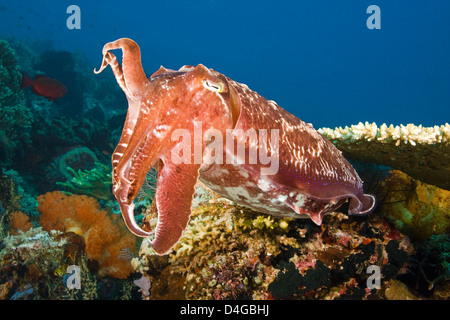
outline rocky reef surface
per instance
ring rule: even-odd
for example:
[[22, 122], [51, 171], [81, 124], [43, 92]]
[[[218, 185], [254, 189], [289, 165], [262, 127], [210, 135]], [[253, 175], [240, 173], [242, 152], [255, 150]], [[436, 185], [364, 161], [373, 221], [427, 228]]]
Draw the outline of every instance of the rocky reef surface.
[[[202, 185], [198, 185], [194, 201], [195, 205], [190, 223], [181, 240], [169, 256], [156, 256], [144, 240], [140, 249], [139, 255], [132, 260], [133, 268], [151, 281], [152, 285], [148, 299], [421, 299], [425, 298], [442, 299], [447, 298], [448, 282], [443, 280], [448, 276], [444, 262], [439, 275], [440, 279], [430, 287], [422, 265], [417, 263], [417, 249], [409, 237], [401, 232], [380, 213], [361, 218], [350, 217], [338, 212], [328, 215], [320, 227], [306, 220], [278, 219], [252, 211], [219, 197]], [[155, 223], [154, 212], [149, 208], [145, 222], [150, 225]], [[380, 275], [379, 283], [374, 282], [375, 269]], [[438, 244], [447, 235], [441, 234], [442, 239], [433, 238]]]

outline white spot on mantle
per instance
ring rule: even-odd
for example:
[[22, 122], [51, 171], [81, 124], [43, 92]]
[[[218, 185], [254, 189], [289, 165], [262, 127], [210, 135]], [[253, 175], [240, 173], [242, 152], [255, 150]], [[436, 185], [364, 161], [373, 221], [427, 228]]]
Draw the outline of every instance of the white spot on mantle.
[[270, 184], [267, 180], [263, 179], [259, 179], [258, 181], [258, 185], [262, 191], [266, 191], [265, 192], [271, 189], [271, 185]]
[[296, 202], [292, 204], [296, 207], [303, 207], [305, 202], [307, 199], [307, 197], [305, 195], [301, 194], [297, 194], [296, 198]]

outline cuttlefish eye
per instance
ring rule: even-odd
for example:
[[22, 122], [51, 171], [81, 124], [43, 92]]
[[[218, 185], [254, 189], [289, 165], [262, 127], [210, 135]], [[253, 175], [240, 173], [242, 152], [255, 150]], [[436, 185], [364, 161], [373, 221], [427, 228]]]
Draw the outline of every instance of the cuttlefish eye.
[[223, 93], [227, 92], [227, 89], [223, 82], [219, 81], [215, 81], [204, 79], [202, 82], [203, 86], [209, 90], [221, 93]]

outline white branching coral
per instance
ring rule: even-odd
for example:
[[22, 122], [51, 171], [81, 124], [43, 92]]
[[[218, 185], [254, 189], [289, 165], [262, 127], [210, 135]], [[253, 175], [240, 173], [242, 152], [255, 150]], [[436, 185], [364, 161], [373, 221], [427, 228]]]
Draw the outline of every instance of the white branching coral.
[[382, 142], [390, 142], [394, 141], [397, 146], [401, 143], [408, 143], [414, 146], [417, 144], [426, 144], [443, 143], [448, 144], [450, 140], [450, 126], [447, 122], [445, 125], [429, 127], [418, 126], [411, 124], [396, 126], [383, 124], [378, 127], [376, 123], [360, 122], [360, 124], [343, 127], [345, 128], [339, 127], [334, 129], [326, 128], [322, 128], [317, 130], [323, 135], [330, 140], [338, 140], [348, 142], [354, 142], [360, 140], [364, 140], [371, 141], [376, 140]]
[[403, 171], [412, 177], [447, 190], [450, 190], [450, 153], [450, 126], [448, 122], [444, 125], [429, 127], [411, 124], [395, 126], [383, 124], [379, 126], [374, 123], [365, 123], [332, 129], [324, 128], [317, 130], [328, 139], [349, 158], [372, 162], [388, 166]]

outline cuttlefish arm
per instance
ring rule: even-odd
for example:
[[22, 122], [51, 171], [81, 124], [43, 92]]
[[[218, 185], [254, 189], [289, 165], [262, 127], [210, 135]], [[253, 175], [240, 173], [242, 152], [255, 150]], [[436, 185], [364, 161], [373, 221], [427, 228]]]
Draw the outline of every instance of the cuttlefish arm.
[[[132, 99], [134, 100], [138, 99], [142, 91], [148, 83], [148, 80], [142, 67], [140, 49], [136, 42], [127, 38], [122, 38], [115, 41], [105, 44], [102, 50], [103, 60], [99, 70], [94, 70], [95, 75], [100, 73], [109, 65], [110, 65], [117, 81], [119, 85], [125, 93], [128, 99]], [[121, 67], [114, 54], [109, 51], [116, 49], [121, 49], [123, 53], [122, 65]]]
[[[140, 137], [134, 130], [139, 127], [138, 123], [140, 114], [142, 109], [148, 109], [148, 106], [143, 105], [141, 100], [147, 89], [149, 82], [142, 67], [140, 48], [133, 40], [127, 38], [124, 38], [105, 44], [102, 50], [103, 58], [101, 66], [98, 70], [94, 70], [94, 73], [99, 74], [110, 64], [117, 82], [126, 95], [129, 105], [126, 119], [120, 140], [113, 154], [112, 160], [113, 174], [113, 182], [119, 182], [119, 174], [121, 180], [127, 181], [124, 173], [127, 169], [123, 166], [128, 165], [130, 158], [138, 147], [138, 144], [142, 139], [143, 132], [139, 132]], [[120, 65], [115, 56], [110, 50], [121, 49], [123, 53], [122, 66]], [[128, 183], [132, 182], [128, 179]]]
[[[102, 50], [103, 58], [101, 66], [98, 70], [93, 70], [96, 74], [101, 73], [109, 64], [111, 67], [117, 82], [126, 95], [129, 105], [126, 119], [120, 140], [113, 154], [112, 160], [113, 174], [113, 181], [119, 182], [119, 175], [121, 180], [131, 183], [131, 181], [125, 177], [126, 165], [130, 164], [130, 158], [136, 151], [140, 142], [142, 141], [144, 133], [142, 131], [136, 132], [141, 122], [146, 121], [145, 117], [139, 116], [143, 108], [148, 113], [149, 106], [145, 105], [142, 100], [143, 96], [147, 92], [149, 82], [142, 67], [140, 48], [133, 40], [127, 38], [123, 38], [106, 44]], [[121, 49], [123, 53], [122, 66], [120, 65], [115, 56], [110, 50]]]
[[[127, 116], [120, 140], [112, 156], [113, 178], [113, 192], [119, 204], [124, 221], [129, 230], [137, 236], [146, 237], [156, 236], [149, 244], [157, 254], [166, 254], [180, 238], [189, 221], [191, 205], [196, 183], [199, 176], [200, 164], [175, 164], [170, 161], [170, 148], [167, 142], [170, 135], [170, 128], [174, 125], [168, 117], [161, 118], [158, 114], [158, 106], [152, 105], [157, 99], [163, 100], [149, 83], [141, 66], [140, 53], [139, 48], [135, 42], [129, 39], [121, 39], [104, 45], [102, 66], [94, 72], [99, 73], [110, 64], [117, 81], [127, 97], [129, 105]], [[150, 232], [144, 230], [136, 223], [134, 215], [134, 200], [143, 184], [147, 173], [159, 160], [159, 165], [155, 198], [158, 215], [158, 221], [154, 230]], [[119, 64], [115, 56], [108, 50], [123, 49], [123, 66]], [[151, 77], [171, 71], [163, 67]], [[166, 105], [171, 106], [172, 102]]]
[[[93, 71], [97, 74], [102, 72], [109, 64], [118, 83], [126, 95], [129, 105], [127, 115], [121, 137], [112, 156], [113, 179], [113, 192], [119, 203], [124, 220], [128, 228], [135, 234], [142, 237], [149, 237], [155, 233], [148, 232], [139, 227], [135, 221], [133, 200], [137, 194], [145, 178], [140, 176], [140, 171], [155, 164], [158, 159], [157, 151], [161, 148], [158, 144], [158, 139], [149, 139], [148, 129], [145, 123], [148, 119], [145, 115], [149, 114], [149, 106], [143, 103], [143, 97], [148, 90], [148, 81], [141, 64], [141, 58], [139, 46], [131, 39], [123, 38], [106, 44], [102, 49], [103, 59], [100, 69]], [[123, 52], [122, 67], [118, 62], [114, 54], [109, 51], [120, 48]]]
[[195, 191], [195, 185], [199, 176], [200, 165], [173, 164], [169, 161], [162, 160], [159, 166], [155, 198], [158, 215], [158, 221], [155, 229], [150, 232], [143, 230], [136, 222], [134, 216], [134, 203], [129, 204], [119, 201], [124, 220], [129, 230], [138, 236], [144, 237], [155, 236], [153, 241], [148, 242], [156, 253], [160, 255], [167, 254], [173, 246], [181, 237], [190, 219], [192, 201]]
[[155, 237], [153, 241], [150, 241], [150, 245], [157, 254], [165, 254], [169, 252], [175, 243], [177, 243], [186, 228], [190, 218], [192, 201], [195, 190], [195, 185], [199, 176], [200, 165], [187, 164], [174, 164], [163, 159], [164, 166], [159, 170], [157, 182], [156, 195], [155, 195], [158, 214], [158, 222], [155, 231]]

